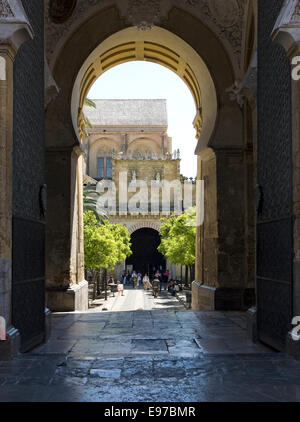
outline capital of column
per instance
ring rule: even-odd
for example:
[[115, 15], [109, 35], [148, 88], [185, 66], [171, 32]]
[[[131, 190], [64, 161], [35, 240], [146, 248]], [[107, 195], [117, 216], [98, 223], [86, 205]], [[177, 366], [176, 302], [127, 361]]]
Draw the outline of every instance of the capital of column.
[[292, 57], [295, 53], [295, 51], [300, 49], [300, 6], [298, 0], [285, 0], [282, 10], [278, 18], [272, 33], [272, 40], [282, 45], [286, 51], [288, 57]]
[[86, 155], [81, 145], [78, 145], [74, 147], [73, 150], [76, 154], [78, 157], [83, 156], [85, 156]]
[[18, 50], [23, 43], [33, 38], [34, 34], [31, 26], [27, 16], [20, 0], [0, 0], [0, 50], [9, 50], [9, 54], [13, 57], [15, 56]]

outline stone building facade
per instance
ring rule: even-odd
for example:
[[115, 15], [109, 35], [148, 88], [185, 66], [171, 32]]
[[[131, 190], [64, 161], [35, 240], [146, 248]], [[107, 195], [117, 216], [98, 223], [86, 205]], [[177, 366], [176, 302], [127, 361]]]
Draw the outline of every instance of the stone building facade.
[[[110, 221], [116, 224], [123, 224], [131, 234], [143, 229], [153, 230], [158, 234], [161, 224], [161, 219], [168, 216], [172, 212], [179, 214], [183, 212], [184, 206], [188, 207], [196, 205], [195, 190], [195, 181], [186, 181], [184, 186], [183, 177], [180, 172], [180, 154], [179, 150], [172, 151], [172, 139], [168, 135], [167, 100], [153, 99], [145, 100], [93, 100], [96, 108], [85, 106], [84, 113], [91, 126], [86, 128], [88, 135], [83, 142], [85, 157], [84, 173], [90, 177], [87, 181], [87, 190], [94, 188], [97, 181], [97, 191], [103, 195], [111, 180], [114, 184], [115, 190], [110, 190], [110, 207], [115, 200], [115, 210], [107, 210]], [[130, 203], [140, 190], [140, 182], [144, 182], [147, 189], [147, 195], [142, 203], [136, 204], [137, 211], [130, 209]], [[128, 206], [120, 202], [120, 186], [122, 182], [126, 188]], [[120, 263], [114, 275], [119, 278], [126, 267], [126, 263]], [[172, 187], [168, 191], [170, 195], [165, 196], [162, 186], [164, 182], [170, 183]], [[157, 197], [151, 196], [151, 187], [159, 189]], [[174, 278], [176, 267], [169, 264], [164, 264], [173, 269]], [[156, 262], [149, 262], [149, 267], [158, 266]], [[182, 140], [182, 146], [188, 140]], [[136, 267], [135, 270], [147, 270]], [[184, 203], [184, 193], [187, 197]], [[134, 262], [134, 256], [130, 261]], [[143, 243], [139, 246], [144, 247]]]

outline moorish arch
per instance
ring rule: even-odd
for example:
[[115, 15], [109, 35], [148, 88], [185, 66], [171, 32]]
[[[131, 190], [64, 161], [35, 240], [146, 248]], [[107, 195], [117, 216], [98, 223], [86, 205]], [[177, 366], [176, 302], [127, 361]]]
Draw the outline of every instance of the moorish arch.
[[[244, 294], [245, 212], [244, 196], [245, 187], [243, 122], [243, 115], [240, 105], [233, 100], [228, 90], [234, 85], [238, 72], [236, 57], [228, 47], [228, 43], [209, 25], [189, 10], [176, 6], [170, 8], [158, 25], [153, 24], [141, 31], [120, 14], [117, 3], [82, 18], [75, 31], [65, 36], [64, 42], [51, 56], [51, 72], [60, 92], [48, 106], [46, 116], [47, 171], [49, 191], [47, 221], [47, 254], [49, 258], [46, 267], [48, 304], [52, 310], [65, 310], [64, 296], [73, 297], [73, 303], [69, 300], [67, 309], [81, 306], [87, 293], [87, 286], [84, 280], [82, 238], [82, 214], [80, 201], [82, 156], [80, 136], [82, 129], [82, 106], [90, 86], [106, 70], [118, 64], [133, 60], [149, 60], [167, 67], [177, 73], [184, 81], [192, 92], [195, 102], [195, 116], [190, 116], [196, 130], [198, 163], [198, 177], [206, 180], [206, 207], [215, 211], [211, 214], [206, 213], [204, 229], [198, 231], [197, 248], [196, 283], [194, 287], [195, 308], [216, 309], [215, 295], [219, 294], [218, 306], [240, 310]], [[57, 219], [57, 196], [62, 200], [62, 218]]]
[[139, 222], [132, 225], [127, 225], [128, 230], [130, 234], [132, 234], [136, 231], [145, 228], [149, 228], [158, 232], [160, 232], [160, 224], [155, 222]]
[[[204, 112], [206, 125], [210, 120], [213, 128], [216, 117], [216, 97], [213, 84], [208, 71], [199, 56], [186, 44], [180, 39], [173, 34], [166, 31], [161, 28], [155, 27], [150, 31], [142, 32], [134, 28], [128, 28], [110, 37], [95, 50], [86, 61], [81, 70], [75, 83], [73, 94], [72, 107], [78, 110], [78, 114], [75, 129], [79, 128], [79, 135], [81, 136], [85, 127], [85, 122], [82, 113], [85, 99], [93, 83], [105, 72], [117, 65], [131, 61], [148, 61], [157, 63], [169, 69], [182, 78], [190, 90], [195, 102], [196, 111], [193, 122], [196, 132], [196, 136], [199, 138], [202, 131], [202, 120]], [[79, 108], [77, 102], [78, 80], [80, 85]], [[203, 90], [204, 102], [200, 97]]]

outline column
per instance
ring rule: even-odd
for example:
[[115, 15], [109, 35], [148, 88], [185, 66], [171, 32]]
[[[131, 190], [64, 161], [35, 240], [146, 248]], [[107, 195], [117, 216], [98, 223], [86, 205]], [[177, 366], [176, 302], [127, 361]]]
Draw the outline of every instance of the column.
[[194, 310], [205, 309], [210, 310], [215, 309], [215, 304], [214, 300], [218, 277], [217, 273], [218, 269], [217, 255], [218, 245], [217, 199], [217, 168], [216, 155], [212, 149], [207, 148], [198, 154], [198, 163], [197, 178], [204, 181], [204, 222], [201, 226], [197, 227], [196, 240], [196, 252], [195, 275], [195, 280], [192, 284], [192, 307]]
[[202, 227], [198, 228], [197, 243], [196, 279], [192, 287], [192, 309], [217, 310], [239, 310], [243, 308], [245, 291], [244, 280], [244, 260], [245, 254], [244, 235], [245, 231], [244, 224], [244, 164], [244, 154], [243, 149], [231, 148], [213, 150], [209, 148], [199, 153], [201, 164], [201, 176], [205, 184], [205, 198], [204, 223]]
[[47, 148], [46, 167], [46, 174], [48, 189], [48, 200], [46, 228], [46, 295], [47, 307], [53, 311], [85, 311], [88, 307], [88, 284], [84, 279], [83, 223], [82, 210], [83, 205], [82, 192], [82, 152], [79, 147], [54, 148]]
[[11, 325], [11, 279], [12, 257], [12, 162], [13, 140], [13, 68], [14, 52], [10, 47], [1, 45], [0, 48], [0, 229], [1, 234], [0, 239], [0, 315], [5, 318], [8, 330]]
[[77, 186], [78, 208], [78, 235], [77, 242], [78, 246], [77, 257], [77, 284], [83, 283], [85, 279], [84, 266], [84, 240], [83, 217], [83, 159], [84, 161], [83, 151], [77, 147], [76, 153], [78, 154], [77, 169], [77, 179], [78, 181]]

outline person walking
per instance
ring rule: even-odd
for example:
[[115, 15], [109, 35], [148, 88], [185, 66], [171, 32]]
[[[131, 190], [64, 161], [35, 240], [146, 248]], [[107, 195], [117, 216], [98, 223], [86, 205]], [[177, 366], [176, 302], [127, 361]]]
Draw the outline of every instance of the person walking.
[[167, 269], [164, 274], [163, 277], [163, 284], [164, 290], [167, 290], [168, 286], [169, 276], [170, 278], [170, 273], [168, 269]]
[[158, 270], [157, 270], [154, 277], [159, 280], [160, 284], [160, 290], [161, 292], [162, 280], [162, 275], [160, 271]]
[[142, 282], [144, 286], [144, 290], [149, 290], [150, 286], [150, 280], [148, 274], [145, 274], [143, 278]]
[[133, 286], [134, 289], [136, 289], [138, 285], [137, 282], [138, 276], [137, 278], [137, 273], [134, 271], [133, 271], [131, 279]]
[[131, 275], [128, 271], [126, 277], [126, 284], [130, 284], [131, 279]]
[[158, 278], [154, 278], [152, 285], [153, 287], [153, 294], [154, 298], [157, 298], [158, 296], [158, 292], [160, 289], [160, 284], [161, 284], [159, 279]]

